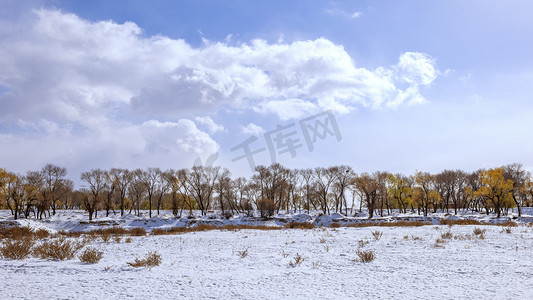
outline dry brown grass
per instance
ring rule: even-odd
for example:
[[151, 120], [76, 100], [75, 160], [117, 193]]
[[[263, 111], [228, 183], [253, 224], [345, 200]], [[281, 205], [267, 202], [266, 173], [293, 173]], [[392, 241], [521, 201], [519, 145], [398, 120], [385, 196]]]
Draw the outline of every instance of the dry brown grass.
[[519, 225], [515, 222], [513, 221], [508, 221], [500, 223], [496, 224], [493, 225], [496, 225], [506, 227], [516, 227]]
[[301, 255], [298, 252], [295, 257], [289, 262], [289, 264], [291, 267], [295, 267], [301, 265], [305, 260], [305, 258]]
[[32, 248], [35, 243], [34, 239], [30, 237], [26, 237], [26, 238], [6, 240], [0, 248], [0, 253], [4, 259], [10, 259], [19, 260], [24, 259], [29, 256], [32, 252]]
[[442, 239], [452, 239], [453, 237], [453, 235], [451, 231], [447, 231], [449, 232], [442, 233], [441, 236]]
[[249, 252], [249, 248], [247, 248], [241, 251], [237, 251], [237, 253], [240, 258], [244, 258], [248, 256]]
[[448, 219], [443, 219], [439, 221], [440, 226], [441, 225], [446, 225], [450, 226], [455, 225], [489, 225], [489, 224], [485, 222], [481, 222], [477, 220], [471, 219], [460, 219], [456, 220]]
[[58, 260], [67, 260], [72, 259], [75, 255], [77, 251], [83, 247], [83, 243], [68, 240], [63, 237], [50, 241], [46, 241], [39, 245], [34, 248], [33, 253], [36, 257], [43, 259]]
[[331, 228], [337, 228], [341, 227], [341, 224], [340, 224], [336, 222], [332, 222], [329, 226]]
[[35, 236], [35, 233], [31, 228], [27, 227], [0, 227], [0, 238], [4, 239], [19, 240], [25, 239], [28, 238], [32, 238], [32, 240]]
[[127, 264], [133, 267], [146, 267], [151, 268], [157, 266], [159, 266], [162, 261], [161, 255], [156, 252], [149, 252], [145, 258], [141, 259], [136, 258], [133, 262], [127, 262]]
[[373, 231], [372, 234], [375, 240], [378, 241], [380, 240], [383, 234], [383, 232], [379, 231]]
[[297, 229], [311, 229], [315, 228], [315, 225], [311, 223], [305, 222], [294, 222], [294, 221], [285, 225], [284, 228]]
[[364, 263], [365, 263], [373, 261], [376, 258], [375, 253], [375, 252], [371, 250], [357, 250], [356, 253], [358, 257], [358, 259], [352, 260]]
[[501, 232], [504, 233], [508, 233], [508, 234], [512, 233], [512, 231], [511, 227], [505, 227], [503, 228], [502, 228]]
[[474, 235], [481, 235], [485, 233], [486, 231], [486, 229], [481, 229], [476, 227], [473, 231]]
[[398, 221], [396, 222], [371, 222], [351, 223], [346, 225], [346, 227], [417, 227], [421, 226], [432, 225], [433, 224], [429, 222], [415, 221]]
[[92, 248], [86, 248], [78, 257], [82, 263], [94, 264], [97, 263], [101, 260], [103, 256], [103, 252], [96, 250], [98, 249]]

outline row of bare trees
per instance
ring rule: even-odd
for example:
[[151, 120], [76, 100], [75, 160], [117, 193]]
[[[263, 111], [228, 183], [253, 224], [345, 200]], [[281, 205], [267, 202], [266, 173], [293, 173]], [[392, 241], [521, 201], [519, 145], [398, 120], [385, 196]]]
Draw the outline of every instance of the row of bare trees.
[[356, 174], [352, 168], [344, 165], [325, 168], [319, 167], [312, 169], [288, 169], [279, 164], [256, 167], [254, 175], [249, 179], [242, 177], [233, 179], [229, 170], [219, 167], [195, 166], [189, 169], [163, 171], [157, 168], [131, 170], [114, 168], [109, 170], [95, 169], [81, 174], [82, 188], [74, 191], [73, 181], [66, 179], [67, 169], [49, 164], [39, 171], [31, 171], [24, 175], [18, 175], [0, 168], [0, 206], [9, 209], [16, 219], [20, 215], [39, 218], [55, 214], [57, 209], [85, 209], [91, 221], [98, 211], [105, 211], [105, 215], [132, 213], [140, 214], [141, 210], [147, 209], [151, 218], [154, 210], [158, 215], [162, 209], [172, 210], [174, 215], [181, 216], [184, 211], [199, 210], [203, 216], [212, 210], [217, 209], [227, 216], [236, 213], [252, 214], [254, 210], [268, 207], [278, 212], [282, 210], [303, 211], [318, 210], [325, 214], [340, 213], [351, 215], [366, 208], [371, 219], [375, 213], [390, 214], [395, 210], [402, 212], [413, 211], [426, 215], [430, 212], [467, 210], [493, 212], [499, 215], [516, 206], [521, 216], [521, 206], [529, 206], [533, 201], [533, 182], [529, 173], [519, 164], [512, 164], [498, 168], [468, 173], [460, 170], [445, 170], [437, 174], [418, 172], [410, 176], [381, 172]]

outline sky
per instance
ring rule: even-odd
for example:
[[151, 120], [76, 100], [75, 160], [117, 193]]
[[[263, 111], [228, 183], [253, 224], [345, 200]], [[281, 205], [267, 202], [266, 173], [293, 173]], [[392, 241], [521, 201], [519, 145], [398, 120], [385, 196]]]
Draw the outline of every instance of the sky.
[[384, 170], [409, 174], [418, 170], [436, 172], [446, 169], [474, 170], [518, 162], [533, 172], [533, 104], [530, 99], [533, 94], [533, 20], [530, 16], [533, 6], [531, 1], [260, 1], [116, 1], [112, 0], [80, 1], [43, 0], [29, 1], [0, 0], [0, 167], [22, 174], [51, 163], [66, 167], [70, 178], [79, 183], [79, 173], [96, 168], [188, 168], [195, 164], [220, 165], [229, 169], [234, 176], [250, 176], [254, 165], [266, 165], [277, 162], [293, 169], [346, 164], [359, 173]]

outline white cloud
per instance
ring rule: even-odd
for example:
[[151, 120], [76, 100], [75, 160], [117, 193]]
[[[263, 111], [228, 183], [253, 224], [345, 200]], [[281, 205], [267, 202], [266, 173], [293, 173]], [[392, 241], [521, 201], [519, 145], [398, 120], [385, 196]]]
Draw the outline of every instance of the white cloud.
[[439, 72], [436, 70], [434, 60], [428, 55], [423, 53], [411, 52], [406, 52], [400, 56], [399, 61], [395, 69], [397, 75], [400, 79], [410, 84], [417, 85], [428, 85], [432, 83], [436, 78]]
[[141, 127], [142, 134], [146, 143], [146, 153], [152, 153], [163, 154], [185, 152], [198, 154], [214, 152], [218, 149], [217, 143], [212, 140], [208, 134], [199, 130], [193, 121], [186, 119], [182, 119], [177, 122], [160, 122], [156, 120], [151, 120], [143, 123]]
[[295, 118], [297, 119], [318, 112], [318, 105], [311, 102], [299, 99], [287, 99], [285, 100], [274, 100], [263, 103], [260, 107], [254, 108], [254, 111], [262, 113], [273, 113], [277, 114], [280, 120], [284, 121]]
[[261, 127], [253, 123], [249, 123], [249, 124], [245, 126], [241, 126], [241, 132], [246, 135], [252, 135], [259, 136], [265, 133], [265, 130]]
[[[282, 40], [275, 44], [260, 40], [235, 45], [205, 40], [203, 46], [194, 48], [183, 40], [159, 36], [145, 37], [140, 27], [130, 22], [119, 24], [112, 21], [90, 22], [72, 14], [55, 10], [41, 9], [35, 11], [31, 23], [8, 21], [9, 25], [2, 28], [0, 36], [0, 127], [16, 127], [22, 134], [11, 131], [0, 136], [0, 143], [14, 145], [0, 151], [1, 156], [14, 159], [29, 149], [39, 149], [40, 162], [64, 161], [97, 166], [97, 162], [129, 166], [137, 164], [145, 165], [192, 159], [200, 154], [209, 154], [218, 150], [218, 144], [208, 135], [223, 131], [224, 127], [208, 117], [198, 118], [193, 116], [215, 113], [221, 110], [272, 113], [284, 121], [328, 109], [341, 113], [348, 113], [359, 106], [372, 107], [394, 106], [424, 102], [424, 97], [420, 93], [421, 87], [430, 85], [438, 75], [434, 60], [427, 54], [410, 52], [402, 54], [397, 65], [377, 68], [373, 70], [357, 66], [343, 47], [324, 38], [287, 43]], [[264, 132], [261, 127], [251, 123], [241, 129], [252, 134]]]
[[224, 130], [224, 126], [219, 124], [217, 124], [209, 117], [196, 117], [195, 120], [196, 122], [202, 126], [203, 126], [208, 130], [209, 134], [212, 134], [223, 131]]
[[[276, 113], [283, 119], [290, 118], [286, 110], [273, 110], [295, 105], [294, 99], [301, 99], [308, 107], [317, 106], [321, 109], [332, 109], [338, 112], [348, 112], [358, 105], [377, 107], [396, 100], [399, 95], [406, 92], [396, 85], [404, 82], [411, 86], [429, 85], [438, 75], [432, 58], [426, 54], [409, 52], [401, 55], [397, 66], [373, 70], [357, 67], [343, 47], [323, 38], [289, 43], [270, 44], [262, 40], [255, 40], [250, 43], [231, 46], [225, 43], [206, 41], [203, 47], [193, 48], [183, 40], [176, 40], [161, 36], [143, 38], [141, 29], [134, 23], [117, 24], [110, 21], [90, 22], [60, 11], [43, 9], [36, 11], [36, 20], [32, 27], [16, 39], [0, 39], [0, 84], [7, 87], [10, 91], [0, 95], [4, 108], [0, 114], [0, 121], [16, 118], [40, 117], [80, 123], [88, 127], [97, 127], [104, 119], [132, 112], [138, 117], [174, 119], [199, 112], [216, 111], [223, 105], [235, 109], [250, 109], [258, 105]], [[287, 105], [281, 105], [281, 101], [287, 101]]]
[[354, 19], [360, 17], [362, 14], [362, 12], [356, 11], [351, 13], [344, 10], [338, 9], [327, 9], [325, 10], [326, 14], [328, 14], [334, 16], [339, 16], [347, 18]]
[[355, 13], [351, 14], [351, 17], [352, 19], [360, 17], [362, 14], [361, 12], [353, 12]]

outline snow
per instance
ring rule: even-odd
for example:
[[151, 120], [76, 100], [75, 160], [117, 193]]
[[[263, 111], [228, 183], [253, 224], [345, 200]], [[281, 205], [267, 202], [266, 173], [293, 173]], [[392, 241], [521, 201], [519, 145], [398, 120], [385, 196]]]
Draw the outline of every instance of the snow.
[[[65, 261], [50, 261], [34, 258], [17, 261], [0, 259], [0, 293], [4, 299], [71, 299], [148, 299], [341, 299], [352, 298], [375, 299], [450, 299], [454, 298], [533, 299], [533, 227], [520, 223], [508, 233], [504, 232], [501, 226], [456, 226], [430, 225], [418, 227], [347, 227], [333, 228], [225, 231], [219, 230], [160, 236], [132, 237], [131, 243], [95, 241], [88, 246], [100, 248], [105, 254], [97, 265], [83, 264], [77, 259]], [[98, 228], [102, 222], [127, 227], [137, 226], [162, 228], [194, 223], [199, 221], [225, 223], [253, 223], [252, 219], [242, 217], [229, 220], [202, 218], [173, 218], [168, 213], [152, 219], [131, 216], [99, 218], [92, 224], [80, 224], [87, 216], [79, 212], [59, 212], [59, 214], [43, 221], [29, 220], [18, 220], [19, 224], [42, 228], [47, 228], [51, 231]], [[304, 214], [287, 215], [264, 222], [274, 227], [290, 220], [307, 221], [348, 219], [342, 216], [311, 216]], [[126, 263], [145, 256], [149, 251], [156, 251], [162, 255], [162, 264], [151, 269], [130, 267]], [[358, 249], [375, 251], [376, 259], [368, 263], [354, 262]], [[439, 247], [435, 247], [436, 240], [449, 230], [456, 238], [449, 239]], [[298, 253], [306, 259], [301, 265], [292, 268], [289, 263]], [[485, 239], [480, 239], [472, 233], [475, 227], [486, 229]], [[372, 231], [383, 231], [382, 239], [375, 240]], [[0, 221], [11, 221], [7, 213], [1, 212]], [[472, 215], [467, 217], [498, 221], [482, 215]], [[247, 249], [249, 254], [242, 259], [238, 252]], [[369, 242], [361, 249], [360, 240]]]

